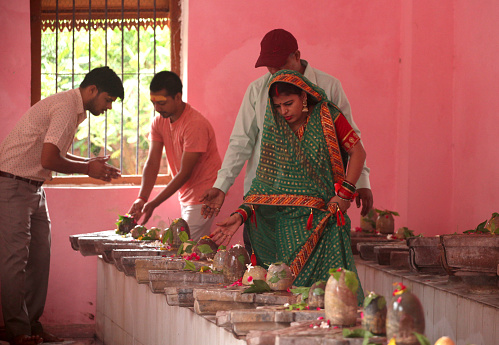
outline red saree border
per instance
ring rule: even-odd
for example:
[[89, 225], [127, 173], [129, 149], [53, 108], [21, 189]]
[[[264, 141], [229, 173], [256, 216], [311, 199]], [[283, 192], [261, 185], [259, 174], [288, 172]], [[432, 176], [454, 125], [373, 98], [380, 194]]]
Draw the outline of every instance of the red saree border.
[[327, 103], [325, 101], [321, 106], [321, 110], [320, 112], [323, 131], [327, 145], [331, 160], [331, 164], [333, 171], [334, 182], [337, 183], [343, 181], [345, 178], [345, 173], [342, 160], [338, 141], [331, 113]]
[[298, 253], [293, 261], [289, 266], [295, 279], [301, 271], [305, 265], [320, 239], [328, 221], [336, 212], [329, 207], [325, 210], [324, 208], [326, 204], [322, 198], [297, 195], [269, 195], [255, 194], [249, 196], [244, 199], [244, 202], [250, 204], [264, 205], [281, 206], [293, 206], [313, 208], [328, 212], [320, 221]]
[[316, 91], [305, 82], [302, 78], [292, 74], [281, 74], [274, 77], [269, 85], [269, 89], [274, 82], [284, 82], [292, 84], [302, 89], [314, 97], [317, 101], [321, 101], [323, 98], [320, 93]]
[[325, 202], [322, 198], [298, 195], [282, 194], [265, 195], [263, 194], [254, 194], [249, 196], [244, 199], [244, 203], [260, 205], [285, 206], [300, 206], [310, 208], [314, 208], [319, 209], [324, 211]]

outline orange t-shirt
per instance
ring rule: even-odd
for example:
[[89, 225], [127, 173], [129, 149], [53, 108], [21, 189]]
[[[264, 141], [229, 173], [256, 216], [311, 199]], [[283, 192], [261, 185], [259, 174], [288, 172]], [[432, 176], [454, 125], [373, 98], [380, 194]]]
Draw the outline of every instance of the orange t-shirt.
[[200, 152], [202, 154], [190, 178], [179, 190], [179, 200], [182, 205], [193, 205], [200, 204], [199, 199], [206, 190], [212, 187], [217, 177], [217, 173], [221, 166], [221, 160], [218, 150], [214, 131], [208, 120], [196, 110], [186, 103], [185, 109], [179, 119], [173, 123], [157, 114], [152, 122], [149, 140], [163, 143], [165, 150], [168, 163], [174, 177], [180, 169], [182, 156], [184, 152]]

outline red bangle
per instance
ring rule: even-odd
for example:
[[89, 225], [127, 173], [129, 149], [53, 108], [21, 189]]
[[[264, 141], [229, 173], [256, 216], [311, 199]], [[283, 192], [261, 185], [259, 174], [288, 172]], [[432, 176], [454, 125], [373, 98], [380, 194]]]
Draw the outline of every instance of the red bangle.
[[240, 215], [242, 219], [242, 222], [245, 223], [248, 217], [248, 215], [245, 210], [244, 210], [240, 208], [238, 209], [230, 215], [236, 214], [236, 213]]
[[137, 199], [140, 199], [144, 201], [145, 202], [147, 202], [147, 198], [140, 196], [138, 196]]

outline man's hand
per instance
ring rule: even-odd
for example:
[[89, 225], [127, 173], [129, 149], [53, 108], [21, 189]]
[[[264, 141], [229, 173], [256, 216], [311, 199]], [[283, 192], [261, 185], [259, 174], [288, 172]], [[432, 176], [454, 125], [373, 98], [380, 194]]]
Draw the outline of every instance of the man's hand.
[[366, 216], [373, 206], [373, 197], [371, 189], [367, 188], [361, 188], [357, 189], [358, 194], [356, 197], [356, 202], [357, 208], [360, 208], [362, 203], [361, 217], [362, 216]]
[[142, 220], [141, 225], [145, 225], [152, 215], [154, 210], [157, 206], [151, 201], [144, 204], [144, 206], [142, 210], [144, 217], [143, 222]]
[[89, 159], [88, 163], [89, 165], [88, 172], [88, 176], [94, 178], [102, 180], [108, 182], [121, 176], [120, 170], [106, 163], [111, 157], [108, 155], [104, 157], [96, 157]]
[[138, 223], [143, 214], [143, 208], [145, 204], [145, 202], [143, 199], [137, 198], [133, 204], [128, 212], [135, 220]]
[[225, 197], [225, 193], [221, 190], [217, 188], [210, 188], [202, 195], [199, 201], [204, 203], [201, 210], [201, 215], [203, 215], [205, 219], [210, 218], [219, 214], [220, 209], [223, 204]]

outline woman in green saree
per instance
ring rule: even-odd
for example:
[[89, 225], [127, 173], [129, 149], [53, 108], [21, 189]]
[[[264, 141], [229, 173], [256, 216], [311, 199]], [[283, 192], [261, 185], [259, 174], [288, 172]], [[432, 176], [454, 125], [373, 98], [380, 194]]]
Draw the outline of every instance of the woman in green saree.
[[[274, 74], [269, 84], [269, 97], [262, 138], [260, 162], [250, 190], [244, 198], [244, 203], [230, 217], [219, 223], [212, 234], [212, 239], [219, 244], [227, 244], [242, 223], [247, 221], [250, 226], [250, 237], [257, 263], [265, 267], [276, 262], [283, 262], [289, 265], [295, 278], [294, 286], [310, 286], [318, 280], [328, 280], [330, 268], [341, 267], [356, 272], [350, 245], [350, 218], [345, 214], [355, 194], [355, 184], [360, 176], [366, 155], [360, 140], [338, 108], [328, 100], [323, 90], [295, 71], [283, 70]], [[359, 302], [363, 299], [362, 289], [359, 289]]]

